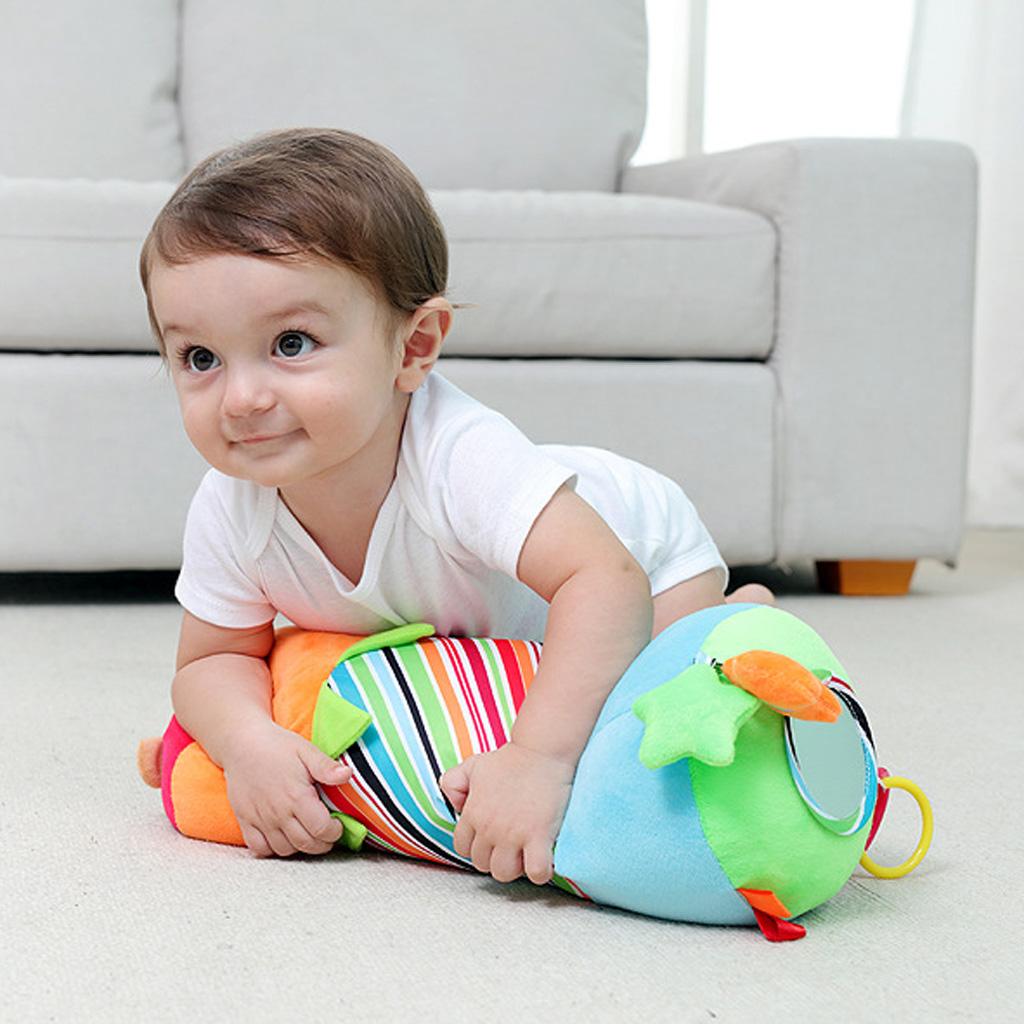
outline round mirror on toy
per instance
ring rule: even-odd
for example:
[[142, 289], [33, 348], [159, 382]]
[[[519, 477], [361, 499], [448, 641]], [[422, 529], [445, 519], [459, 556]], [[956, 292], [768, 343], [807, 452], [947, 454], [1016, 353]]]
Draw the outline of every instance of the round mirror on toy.
[[872, 739], [866, 718], [849, 685], [831, 675], [824, 683], [839, 699], [839, 716], [830, 724], [789, 717], [785, 718], [786, 747], [794, 783], [815, 819], [822, 825], [839, 835], [848, 835], [857, 832], [871, 819], [875, 804], [878, 774]]

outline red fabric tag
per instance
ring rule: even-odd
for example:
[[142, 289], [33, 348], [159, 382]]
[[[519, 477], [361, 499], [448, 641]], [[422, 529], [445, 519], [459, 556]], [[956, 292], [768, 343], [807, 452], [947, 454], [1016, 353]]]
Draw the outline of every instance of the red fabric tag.
[[780, 919], [754, 908], [752, 908], [762, 933], [768, 941], [779, 942], [796, 940], [802, 938], [806, 935], [806, 928], [794, 922]]

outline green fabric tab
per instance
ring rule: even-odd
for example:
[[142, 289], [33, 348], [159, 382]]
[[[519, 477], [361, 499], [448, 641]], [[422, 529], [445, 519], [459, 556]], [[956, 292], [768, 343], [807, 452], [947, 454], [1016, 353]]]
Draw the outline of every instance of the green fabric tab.
[[342, 822], [343, 833], [338, 842], [351, 851], [358, 852], [361, 848], [368, 833], [367, 827], [356, 819], [341, 812], [333, 811], [330, 816]]
[[737, 733], [762, 703], [757, 698], [728, 682], [722, 683], [712, 665], [694, 664], [675, 677], [638, 698], [632, 706], [634, 713], [646, 724], [639, 751], [639, 759], [648, 768], [657, 769], [686, 757], [693, 757], [712, 765], [729, 765], [733, 760]]
[[372, 721], [370, 714], [352, 704], [333, 691], [326, 680], [320, 690], [314, 712], [311, 734], [311, 741], [329, 757], [336, 759], [359, 738]]
[[427, 623], [410, 623], [363, 638], [345, 651], [338, 663], [339, 665], [359, 655], [386, 647], [396, 647], [413, 643], [420, 639], [434, 635], [435, 631], [434, 627]]

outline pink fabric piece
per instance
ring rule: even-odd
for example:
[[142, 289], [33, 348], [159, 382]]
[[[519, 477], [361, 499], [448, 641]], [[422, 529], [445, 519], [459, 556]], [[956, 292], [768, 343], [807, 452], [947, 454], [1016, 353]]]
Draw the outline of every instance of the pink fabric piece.
[[177, 828], [171, 793], [171, 778], [174, 765], [180, 753], [195, 740], [183, 729], [173, 715], [163, 737], [161, 756], [161, 787], [164, 809], [173, 826]]

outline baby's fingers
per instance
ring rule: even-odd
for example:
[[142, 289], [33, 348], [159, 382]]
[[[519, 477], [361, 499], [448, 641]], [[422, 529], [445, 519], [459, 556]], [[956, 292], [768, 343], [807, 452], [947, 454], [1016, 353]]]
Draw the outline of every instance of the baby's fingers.
[[478, 831], [474, 836], [470, 852], [472, 863], [477, 870], [483, 873], [491, 873], [491, 858], [494, 844]]
[[311, 778], [323, 784], [340, 786], [345, 784], [351, 780], [353, 773], [351, 766], [341, 764], [330, 758], [312, 744], [308, 743], [299, 748], [299, 756]]
[[301, 828], [308, 840], [307, 845], [299, 847], [309, 853], [327, 853], [340, 839], [344, 831], [341, 821], [331, 817], [326, 808], [319, 800], [311, 799], [304, 801], [297, 811], [297, 827]]
[[451, 803], [456, 813], [462, 813], [469, 792], [472, 763], [477, 756], [473, 754], [470, 758], [444, 773], [439, 780], [441, 790]]
[[287, 857], [296, 852], [296, 849], [284, 832], [280, 829], [276, 829], [266, 828], [264, 832], [267, 842], [270, 846], [274, 854], [280, 857]]
[[504, 846], [495, 849], [491, 855], [490, 864], [490, 873], [495, 880], [503, 883], [510, 882], [520, 877], [523, 873], [523, 865], [522, 850], [514, 846]]
[[550, 881], [553, 875], [552, 852], [551, 843], [543, 840], [531, 840], [525, 848], [523, 861], [526, 874], [530, 881], [538, 885], [545, 884]]
[[457, 854], [465, 858], [469, 858], [475, 834], [475, 830], [464, 816], [463, 817], [458, 820], [453, 835], [453, 845]]
[[241, 824], [241, 829], [244, 842], [248, 848], [255, 857], [262, 858], [273, 856], [273, 852], [262, 831], [254, 826], [247, 824]]
[[329, 842], [314, 835], [295, 817], [284, 824], [283, 831], [288, 841], [296, 852], [318, 855], [330, 852], [333, 846], [333, 842]]

